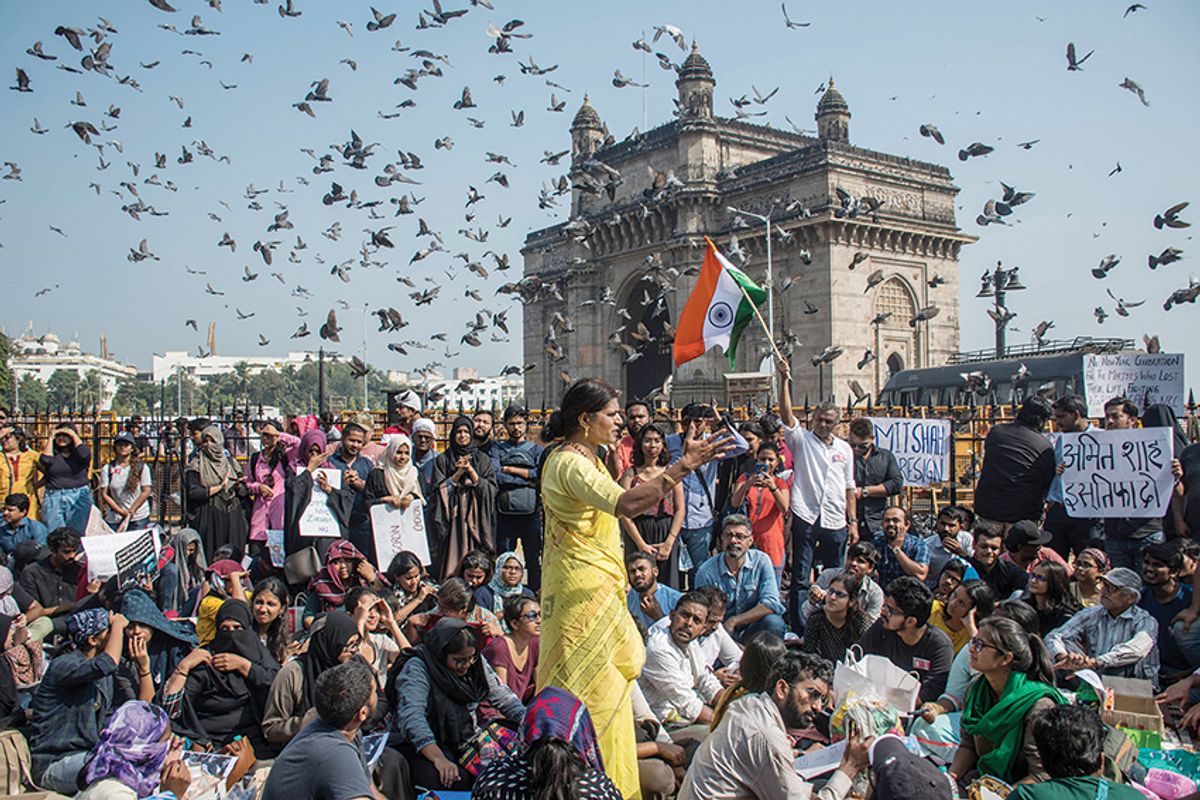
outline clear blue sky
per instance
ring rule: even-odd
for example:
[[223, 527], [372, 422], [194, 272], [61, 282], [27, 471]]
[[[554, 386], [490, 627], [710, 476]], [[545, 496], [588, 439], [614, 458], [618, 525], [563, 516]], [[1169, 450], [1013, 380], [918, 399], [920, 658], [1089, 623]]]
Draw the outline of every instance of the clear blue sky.
[[[32, 320], [36, 331], [75, 335], [92, 351], [101, 332], [120, 359], [148, 367], [152, 351], [195, 349], [212, 319], [222, 354], [276, 353], [318, 345], [317, 336], [291, 342], [300, 304], [313, 331], [337, 299], [346, 301], [342, 353], [362, 346], [362, 307], [396, 306], [412, 324], [398, 334], [377, 334], [375, 318], [367, 319], [369, 361], [381, 368], [410, 368], [443, 358], [442, 345], [402, 357], [385, 349], [385, 343], [447, 332], [459, 363], [490, 372], [521, 361], [519, 306], [510, 313], [511, 341], [471, 348], [456, 342], [480, 305], [462, 293], [475, 287], [493, 309], [515, 304], [493, 293], [502, 282], [521, 277], [520, 245], [527, 232], [566, 218], [537, 209], [538, 187], [566, 170], [538, 164], [543, 151], [569, 148], [569, 123], [586, 90], [618, 139], [643, 122], [643, 91], [612, 86], [613, 69], [641, 80], [644, 58], [630, 43], [666, 22], [698, 40], [717, 77], [717, 114], [733, 116], [730, 97], [781, 86], [762, 121], [811, 127], [816, 87], [832, 73], [852, 108], [852, 143], [949, 165], [960, 188], [959, 227], [982, 238], [962, 256], [963, 348], [986, 347], [992, 339], [984, 301], [975, 299], [979, 275], [998, 260], [1019, 265], [1028, 290], [1013, 297], [1017, 343], [1043, 318], [1056, 321], [1051, 336], [1159, 334], [1165, 351], [1189, 353], [1189, 385], [1200, 384], [1200, 349], [1192, 346], [1200, 305], [1162, 312], [1165, 297], [1197, 271], [1190, 230], [1156, 231], [1154, 214], [1182, 200], [1194, 201], [1183, 216], [1200, 225], [1199, 169], [1190, 134], [1200, 128], [1200, 4], [1158, 0], [1123, 19], [1126, 3], [1101, 0], [991, 4], [951, 2], [788, 3], [789, 15], [812, 27], [788, 30], [777, 2], [495, 2], [495, 11], [478, 6], [443, 29], [415, 30], [420, 3], [376, 3], [399, 17], [388, 30], [367, 32], [368, 3], [294, 0], [301, 17], [283, 20], [272, 4], [225, 0], [220, 13], [199, 0], [172, 0], [179, 12], [166, 14], [143, 0], [22, 4], [0, 30], [7, 88], [19, 66], [30, 75], [33, 93], [0, 92], [0, 160], [19, 164], [23, 181], [0, 181], [0, 238], [6, 300], [0, 323], [12, 335]], [[112, 22], [112, 78], [57, 70], [81, 59], [54, 28], [96, 26], [100, 14]], [[353, 130], [379, 146], [363, 172], [343, 165], [318, 176], [304, 147], [324, 155]], [[978, 228], [974, 219], [1002, 181], [1037, 194], [1006, 227]], [[329, 273], [333, 265], [357, 258], [368, 228], [393, 224], [394, 249], [378, 253], [383, 269], [352, 266], [348, 285]], [[669, 120], [675, 79], [647, 58], [645, 101], [650, 127]], [[416, 93], [392, 81], [419, 61], [391, 48], [397, 42], [448, 56], [443, 78], [423, 78]], [[422, 185], [375, 188], [373, 180], [401, 149], [419, 154], [427, 168], [409, 174]], [[332, 179], [380, 205], [384, 220], [320, 202]], [[514, 19], [534, 38], [513, 41], [514, 54], [488, 55], [487, 23]], [[488, 248], [509, 254], [514, 269], [481, 280], [452, 255], [463, 250], [477, 260]], [[447, 251], [410, 266], [419, 216], [445, 235]], [[100, 135], [108, 168], [65, 125], [103, 120], [118, 127]], [[415, 308], [397, 274], [444, 284], [434, 304]], [[1098, 326], [1091, 313], [1098, 304], [1114, 311], [1104, 289], [1146, 305]], [[134, 221], [119, 209], [133, 200], [119, 182], [134, 181], [144, 202], [170, 214]], [[292, 108], [321, 77], [330, 79], [330, 103], [314, 103], [316, 120]], [[413, 215], [393, 219], [388, 198], [410, 188], [426, 200]], [[1184, 261], [1150, 272], [1145, 258], [1171, 245], [1185, 249]], [[994, 154], [961, 164], [956, 149], [976, 140], [996, 146]], [[193, 13], [220, 36], [178, 35], [155, 27], [161, 22], [186, 31]], [[256, 239], [283, 241], [270, 268], [250, 249]], [[277, 202], [287, 205], [295, 230], [267, 233]], [[570, 94], [516, 68], [531, 56]], [[1068, 41], [1092, 55], [1079, 73], [1065, 70]], [[462, 218], [469, 184], [485, 194], [469, 227]], [[1104, 282], [1088, 273], [1109, 252], [1123, 260]], [[144, 237], [158, 259], [130, 264], [125, 255]], [[948, 140], [943, 148], [916, 132], [924, 122], [936, 123]], [[487, 244], [472, 243], [457, 232], [480, 224], [491, 231]], [[1150, 107], [1117, 85], [1127, 76], [1144, 86]], [[60, 60], [47, 63], [24, 53], [37, 39]], [[478, 108], [458, 112], [450, 106], [469, 85]], [[261, 212], [247, 209], [249, 185], [264, 189]], [[177, 193], [142, 183], [151, 173], [178, 184]], [[287, 261], [297, 233], [309, 244], [296, 265]], [[195, 152], [199, 139], [232, 163], [218, 163]], [[664, 37], [654, 46], [679, 62], [685, 55]], [[507, 155], [518, 167], [485, 163], [485, 150]], [[545, 110], [552, 91], [568, 102], [563, 114]], [[498, 168], [509, 175], [509, 189], [486, 181]], [[226, 231], [238, 242], [237, 253], [216, 246]], [[510, 110], [525, 110], [525, 127], [510, 128]], [[340, 221], [343, 235], [335, 243], [320, 233]], [[298, 283], [312, 292], [312, 300], [288, 296]], [[181, 145], [195, 153], [194, 164], [179, 165]], [[127, 74], [141, 84], [142, 93], [115, 81]], [[453, 151], [433, 148], [443, 135], [454, 139]], [[241, 281], [245, 264], [260, 275], [251, 284]], [[121, 107], [119, 120], [103, 117], [110, 104]], [[168, 157], [165, 169], [154, 169], [156, 151]], [[49, 133], [30, 133], [35, 115]], [[495, 226], [500, 215], [514, 218], [506, 230]], [[204, 294], [206, 280], [225, 297]], [[87, 107], [70, 105], [79, 90]], [[142, 166], [135, 180], [126, 161]], [[336, 24], [352, 22], [352, 38]], [[1016, 144], [1040, 139], [1028, 152]], [[256, 316], [238, 321], [235, 308]], [[394, 108], [411, 97], [416, 108]]]

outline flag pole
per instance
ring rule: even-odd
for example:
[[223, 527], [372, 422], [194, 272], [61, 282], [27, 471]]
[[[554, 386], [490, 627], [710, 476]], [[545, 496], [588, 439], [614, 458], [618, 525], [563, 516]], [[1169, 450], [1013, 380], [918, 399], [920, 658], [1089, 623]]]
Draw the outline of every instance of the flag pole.
[[[779, 360], [785, 360], [775, 343], [769, 327], [760, 312], [757, 305], [740, 282], [734, 280], [734, 282], [748, 302], [752, 309], [766, 336], [767, 340], [774, 355]], [[716, 246], [706, 235], [705, 240], [716, 252]]]

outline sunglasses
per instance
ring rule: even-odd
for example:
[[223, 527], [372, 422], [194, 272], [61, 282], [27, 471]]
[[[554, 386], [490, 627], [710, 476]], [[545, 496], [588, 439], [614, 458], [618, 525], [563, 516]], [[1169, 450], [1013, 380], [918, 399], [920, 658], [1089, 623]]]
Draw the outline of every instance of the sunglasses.
[[542, 615], [540, 611], [532, 611], [520, 615], [525, 619], [532, 622], [541, 619]]

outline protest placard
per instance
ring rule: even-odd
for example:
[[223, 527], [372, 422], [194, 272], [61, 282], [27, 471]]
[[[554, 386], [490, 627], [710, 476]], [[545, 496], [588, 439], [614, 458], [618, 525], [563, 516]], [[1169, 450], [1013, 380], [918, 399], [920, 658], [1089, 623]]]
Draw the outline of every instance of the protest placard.
[[950, 421], [941, 419], [889, 418], [870, 418], [875, 430], [875, 445], [879, 448], [891, 451], [897, 459], [906, 486], [927, 486], [950, 480], [950, 455], [951, 433]]
[[159, 544], [154, 528], [136, 531], [98, 536], [85, 536], [80, 540], [87, 559], [89, 580], [105, 580], [116, 575], [122, 588], [138, 584], [143, 577], [155, 575], [159, 550]]
[[1083, 365], [1085, 393], [1089, 417], [1102, 418], [1104, 403], [1115, 397], [1124, 396], [1144, 409], [1147, 405], [1159, 403], [1167, 404], [1178, 413], [1184, 413], [1184, 355], [1180, 354], [1119, 353], [1113, 354], [1085, 356]]
[[431, 563], [426, 535], [423, 504], [420, 500], [415, 500], [408, 508], [403, 510], [382, 502], [371, 507], [370, 516], [379, 567], [384, 570], [398, 552], [408, 550], [417, 555], [423, 564], [427, 565]]
[[284, 530], [266, 530], [267, 541], [271, 562], [275, 567], [280, 568], [284, 566], [286, 555], [284, 549]]
[[328, 495], [317, 482], [317, 476], [323, 474], [331, 488], [340, 489], [342, 481], [342, 472], [336, 469], [313, 469], [313, 481], [310, 501], [302, 514], [298, 524], [300, 537], [321, 537], [338, 538], [341, 534], [339, 523], [327, 505]]
[[1086, 518], [1155, 518], [1165, 514], [1174, 485], [1171, 469], [1173, 450], [1171, 430], [1167, 428], [1095, 431], [1063, 434], [1061, 438], [1063, 504], [1069, 517]]
[[109, 535], [115, 532], [106, 522], [98, 507], [93, 505], [90, 509], [87, 523], [84, 532], [84, 536], [92, 536]]

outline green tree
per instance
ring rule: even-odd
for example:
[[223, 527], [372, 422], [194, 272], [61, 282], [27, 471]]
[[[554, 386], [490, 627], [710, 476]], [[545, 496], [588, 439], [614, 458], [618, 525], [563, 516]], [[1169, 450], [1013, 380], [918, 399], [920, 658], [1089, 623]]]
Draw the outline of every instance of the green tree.
[[78, 392], [78, 403], [81, 408], [90, 409], [99, 408], [104, 405], [104, 389], [102, 380], [98, 370], [93, 369], [86, 372], [79, 383]]
[[31, 412], [47, 409], [49, 402], [49, 395], [46, 385], [32, 374], [26, 373], [20, 379], [17, 384], [17, 405], [22, 411]]
[[[125, 416], [137, 413], [144, 414], [153, 413], [159, 403], [162, 393], [162, 389], [158, 384], [133, 378], [127, 378], [120, 381], [113, 399], [113, 410], [120, 414]], [[174, 395], [169, 395], [168, 400], [169, 407], [174, 399]]]
[[0, 397], [7, 398], [11, 397], [14, 383], [9, 361], [11, 354], [11, 340], [3, 334], [0, 334]]
[[80, 387], [81, 379], [76, 371], [59, 369], [52, 373], [46, 384], [50, 405], [55, 408], [62, 409], [75, 408], [78, 402], [78, 391]]

